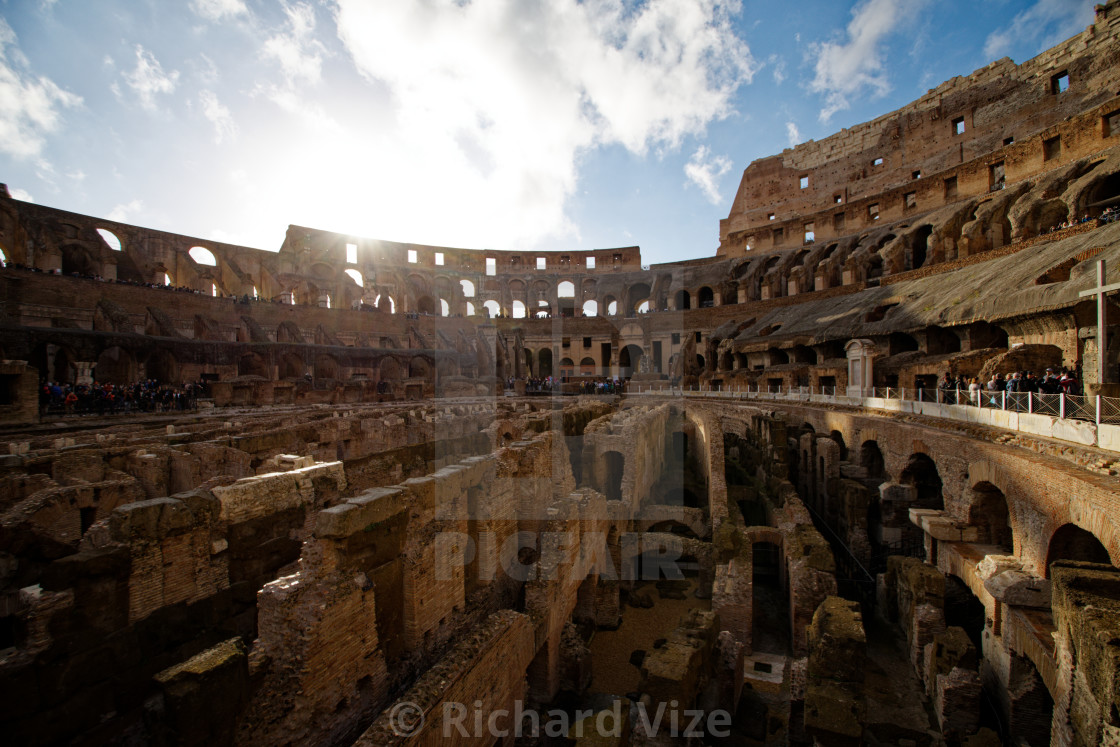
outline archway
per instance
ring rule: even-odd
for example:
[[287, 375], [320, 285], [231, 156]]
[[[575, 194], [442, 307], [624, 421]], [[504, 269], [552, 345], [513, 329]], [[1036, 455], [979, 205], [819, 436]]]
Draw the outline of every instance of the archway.
[[261, 356], [255, 353], [247, 353], [240, 356], [238, 360], [238, 376], [259, 376], [264, 378], [268, 377], [266, 362]]
[[379, 381], [386, 382], [393, 382], [401, 380], [401, 367], [396, 358], [390, 357], [386, 357], [381, 360], [378, 368], [379, 374]]
[[899, 480], [901, 484], [913, 485], [916, 492], [914, 507], [939, 510], [944, 508], [942, 489], [942, 481], [939, 475], [935, 462], [926, 454], [918, 452], [912, 455], [900, 475]]
[[421, 314], [434, 315], [436, 311], [436, 307], [435, 300], [430, 296], [426, 295], [418, 298], [416, 302], [416, 311]]
[[107, 349], [101, 353], [93, 372], [94, 379], [100, 382], [110, 382], [116, 384], [126, 384], [136, 381], [138, 377], [138, 368], [134, 355], [118, 346], [114, 346]]
[[1007, 554], [1013, 553], [1013, 537], [1007, 501], [1003, 493], [996, 487], [985, 480], [972, 487], [972, 503], [969, 510], [969, 524], [978, 528], [978, 543], [996, 545]]
[[305, 365], [303, 360], [297, 355], [293, 353], [285, 353], [280, 357], [279, 364], [279, 379], [294, 379], [303, 378], [305, 371]]
[[553, 361], [552, 350], [549, 348], [541, 348], [538, 353], [538, 357], [537, 376], [542, 378], [552, 376], [553, 374]]
[[714, 292], [709, 286], [702, 286], [698, 292], [698, 308], [710, 308], [714, 306]]
[[1046, 563], [1046, 578], [1050, 577], [1050, 565], [1058, 560], [1070, 560], [1111, 565], [1111, 559], [1107, 550], [1097, 537], [1090, 532], [1073, 524], [1065, 524], [1058, 529], [1051, 538], [1048, 547]]
[[690, 295], [688, 291], [682, 289], [675, 294], [674, 301], [677, 310], [686, 310], [690, 309]]
[[179, 364], [172, 353], [167, 350], [158, 349], [151, 352], [145, 365], [145, 377], [163, 383], [180, 384], [180, 369]]
[[628, 378], [638, 372], [640, 363], [643, 353], [640, 346], [633, 344], [624, 346], [620, 352], [619, 358], [620, 378]]

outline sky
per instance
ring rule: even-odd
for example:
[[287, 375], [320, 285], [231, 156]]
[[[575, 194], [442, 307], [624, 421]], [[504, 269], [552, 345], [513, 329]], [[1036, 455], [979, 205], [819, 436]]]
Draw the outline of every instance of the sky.
[[0, 0], [0, 179], [17, 199], [214, 241], [278, 251], [289, 223], [369, 238], [478, 249], [574, 251], [638, 245], [647, 264], [713, 256], [742, 173], [751, 161], [890, 112], [953, 76], [967, 74], [1005, 55], [1022, 62], [1091, 24], [1095, 0], [807, 0], [795, 3], [745, 0], [88, 0]]

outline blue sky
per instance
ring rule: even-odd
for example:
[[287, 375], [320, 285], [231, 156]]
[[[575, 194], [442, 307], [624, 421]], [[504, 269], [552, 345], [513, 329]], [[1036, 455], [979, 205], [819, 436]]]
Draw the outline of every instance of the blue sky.
[[954, 75], [967, 74], [1004, 55], [1021, 62], [1092, 23], [1094, 0], [805, 0], [795, 3], [718, 0], [399, 0], [0, 0], [0, 178], [17, 198], [168, 231], [276, 250], [289, 223], [377, 238], [471, 248], [573, 250], [639, 245], [648, 264], [712, 256], [742, 172], [751, 161], [886, 113]]

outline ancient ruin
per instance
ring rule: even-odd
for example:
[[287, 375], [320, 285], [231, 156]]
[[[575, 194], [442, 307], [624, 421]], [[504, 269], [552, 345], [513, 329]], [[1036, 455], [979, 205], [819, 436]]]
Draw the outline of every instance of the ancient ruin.
[[[1099, 745], [1120, 742], [1120, 316], [1097, 268], [1120, 268], [1120, 0], [1110, 1], [1085, 31], [1022, 65], [1001, 59], [878, 119], [749, 165], [712, 258], [644, 267], [638, 247], [540, 254], [399, 244], [292, 225], [277, 253], [234, 246], [78, 215], [0, 195], [0, 422], [8, 448], [0, 460], [0, 716], [6, 744], [316, 745], [387, 744]], [[997, 373], [1055, 371], [1043, 384], [987, 387]]]

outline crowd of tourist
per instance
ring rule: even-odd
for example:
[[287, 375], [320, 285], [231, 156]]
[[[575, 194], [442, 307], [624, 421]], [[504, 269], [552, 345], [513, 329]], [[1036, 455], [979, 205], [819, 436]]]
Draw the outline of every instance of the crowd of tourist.
[[129, 384], [117, 384], [93, 381], [92, 385], [46, 382], [40, 386], [39, 403], [41, 415], [107, 415], [121, 413], [186, 411], [197, 409], [197, 399], [208, 395], [206, 382], [189, 383], [182, 387], [163, 384], [153, 378]]
[[[1047, 368], [1042, 377], [1029, 370], [1022, 370], [1005, 374], [995, 373], [984, 383], [978, 377], [952, 376], [948, 371], [938, 385], [938, 401], [951, 404], [962, 404], [966, 402], [977, 403], [982, 393], [986, 393], [991, 403], [995, 401], [995, 395], [1000, 392], [1080, 395], [1082, 391], [1077, 375], [1073, 370], [1063, 367]], [[925, 399], [923, 393], [919, 386], [919, 399]]]

